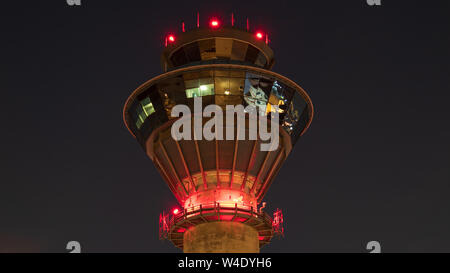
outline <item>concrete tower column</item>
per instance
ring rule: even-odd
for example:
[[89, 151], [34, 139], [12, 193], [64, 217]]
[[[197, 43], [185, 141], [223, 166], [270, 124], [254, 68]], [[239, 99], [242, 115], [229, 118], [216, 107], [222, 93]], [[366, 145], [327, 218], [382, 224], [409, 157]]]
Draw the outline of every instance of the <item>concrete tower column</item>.
[[184, 234], [184, 238], [183, 249], [184, 253], [259, 253], [259, 243], [258, 232], [253, 227], [237, 222], [217, 222], [203, 223], [190, 228]]

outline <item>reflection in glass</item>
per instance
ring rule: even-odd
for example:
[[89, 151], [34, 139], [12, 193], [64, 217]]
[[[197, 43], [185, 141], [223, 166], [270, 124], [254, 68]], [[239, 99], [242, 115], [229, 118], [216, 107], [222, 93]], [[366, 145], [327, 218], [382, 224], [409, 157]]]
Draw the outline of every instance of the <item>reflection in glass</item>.
[[267, 113], [272, 112], [276, 110], [271, 106], [274, 105], [278, 106], [278, 111], [280, 116], [280, 120], [283, 120], [285, 116], [290, 102], [292, 98], [292, 96], [295, 91], [289, 87], [277, 81], [274, 81], [269, 99], [269, 103], [267, 107]]
[[149, 97], [147, 97], [140, 101], [139, 105], [136, 110], [138, 114], [138, 118], [136, 121], [136, 126], [139, 130], [142, 126], [142, 125], [147, 117], [156, 111], [155, 110], [153, 105], [151, 102]]
[[254, 106], [262, 115], [266, 113], [266, 108], [268, 100], [269, 95], [272, 87], [273, 82], [261, 76], [252, 73], [248, 73], [245, 81], [244, 96], [244, 100], [248, 106], [249, 105]]
[[206, 85], [201, 85], [197, 88], [190, 88], [186, 89], [186, 97], [189, 98], [198, 97], [202, 96], [213, 95], [214, 93], [214, 84], [204, 84]]
[[298, 128], [298, 123], [300, 119], [301, 114], [303, 111], [306, 104], [300, 94], [296, 93], [293, 98], [292, 101], [289, 106], [286, 117], [283, 122], [283, 126], [286, 130], [288, 133], [292, 135], [294, 131], [300, 130], [301, 132], [302, 128]]
[[259, 49], [246, 42], [230, 39], [216, 37], [197, 41], [187, 44], [176, 50], [169, 56], [170, 62], [169, 66], [177, 67], [187, 65], [187, 64], [205, 61], [213, 61], [218, 60], [226, 62], [233, 61], [254, 65], [259, 67], [266, 68], [270, 65], [266, 55]]
[[250, 72], [246, 70], [240, 70], [216, 69], [204, 69], [185, 72], [160, 80], [154, 85], [149, 87], [138, 96], [136, 101], [129, 109], [131, 119], [139, 132], [138, 137], [145, 138], [156, 128], [171, 118], [171, 111], [174, 106], [180, 104], [185, 104], [193, 111], [193, 97], [203, 97], [203, 105], [216, 104], [225, 109], [225, 105], [252, 105], [257, 109], [260, 115], [269, 114], [276, 110], [272, 105], [277, 106], [280, 120], [280, 125], [291, 137], [293, 144], [308, 123], [309, 118], [307, 102], [296, 89], [285, 83], [269, 76], [264, 76], [257, 72]]

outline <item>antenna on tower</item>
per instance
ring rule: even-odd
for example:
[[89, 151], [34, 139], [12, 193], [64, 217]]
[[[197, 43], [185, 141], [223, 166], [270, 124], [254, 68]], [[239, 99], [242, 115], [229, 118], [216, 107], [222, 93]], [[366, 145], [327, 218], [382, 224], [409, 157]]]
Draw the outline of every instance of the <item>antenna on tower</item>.
[[234, 13], [231, 13], [231, 25], [234, 26]]
[[246, 28], [248, 32], [249, 30], [249, 20], [247, 17], [246, 24]]
[[199, 28], [199, 12], [197, 12], [197, 28]]
[[185, 32], [185, 23], [186, 22], [182, 21], [182, 32]]

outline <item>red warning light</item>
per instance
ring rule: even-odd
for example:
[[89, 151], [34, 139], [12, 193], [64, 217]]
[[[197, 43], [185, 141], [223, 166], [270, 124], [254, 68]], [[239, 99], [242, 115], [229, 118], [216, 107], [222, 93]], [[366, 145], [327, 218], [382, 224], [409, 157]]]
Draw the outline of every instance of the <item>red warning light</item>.
[[175, 36], [173, 35], [169, 35], [168, 38], [169, 42], [175, 42]]
[[257, 32], [256, 35], [257, 40], [258, 39], [262, 39], [264, 36], [262, 32]]
[[174, 216], [175, 215], [179, 213], [179, 209], [177, 208], [176, 207], [173, 211]]
[[210, 26], [214, 28], [215, 28], [219, 27], [220, 23], [217, 19], [212, 19], [210, 22]]

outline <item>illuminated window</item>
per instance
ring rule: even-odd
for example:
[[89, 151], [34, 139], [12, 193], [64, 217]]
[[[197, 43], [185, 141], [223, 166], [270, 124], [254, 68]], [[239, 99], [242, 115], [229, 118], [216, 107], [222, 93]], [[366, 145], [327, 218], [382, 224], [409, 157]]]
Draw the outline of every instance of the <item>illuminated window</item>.
[[189, 98], [204, 96], [210, 95], [214, 95], [214, 84], [203, 84], [205, 85], [201, 85], [197, 88], [190, 88], [186, 89], [186, 97]]
[[139, 107], [138, 105], [137, 110], [138, 116], [136, 122], [136, 126], [139, 130], [141, 128], [146, 118], [150, 115], [155, 112], [153, 105], [148, 97], [147, 97], [140, 101]]
[[142, 126], [143, 122], [142, 122], [140, 117], [138, 117], [138, 119], [136, 121], [136, 127], [139, 128]]
[[247, 105], [251, 105], [257, 108], [262, 115], [266, 114], [266, 108], [273, 83], [270, 79], [248, 72], [246, 76], [244, 92], [244, 100]]
[[142, 106], [143, 110], [145, 113], [147, 117], [151, 114], [155, 112], [153, 105], [148, 97], [145, 98], [145, 99], [140, 102]]

